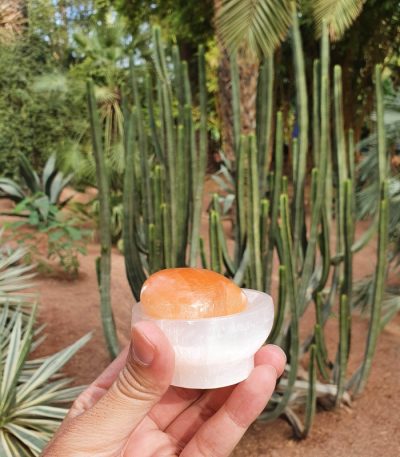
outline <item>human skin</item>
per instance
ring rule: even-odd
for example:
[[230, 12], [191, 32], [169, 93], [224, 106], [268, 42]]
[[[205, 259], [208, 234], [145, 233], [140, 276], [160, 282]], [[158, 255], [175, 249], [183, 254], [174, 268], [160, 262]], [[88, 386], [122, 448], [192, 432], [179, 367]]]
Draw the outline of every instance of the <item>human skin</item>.
[[262, 347], [255, 356], [255, 367], [248, 379], [234, 386], [209, 390], [184, 389], [170, 386], [174, 368], [174, 352], [163, 332], [153, 322], [139, 322], [133, 327], [131, 343], [91, 385], [78, 397], [58, 431], [44, 452], [43, 457], [213, 457], [228, 457], [247, 429], [261, 412], [272, 395], [277, 379], [283, 372], [286, 361], [283, 351], [278, 346], [270, 345]]

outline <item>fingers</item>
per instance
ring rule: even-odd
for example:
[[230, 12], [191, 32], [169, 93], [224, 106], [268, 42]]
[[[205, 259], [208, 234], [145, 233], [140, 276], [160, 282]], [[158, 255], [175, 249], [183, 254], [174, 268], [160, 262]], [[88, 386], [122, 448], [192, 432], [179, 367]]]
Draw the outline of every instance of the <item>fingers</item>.
[[94, 406], [107, 391], [115, 381], [120, 372], [125, 365], [130, 346], [126, 346], [117, 357], [89, 387], [79, 395], [73, 404], [68, 414], [67, 418], [70, 419], [76, 417]]
[[170, 387], [159, 403], [154, 406], [149, 414], [149, 417], [157, 427], [160, 430], [165, 430], [169, 425], [172, 422], [183, 412], [201, 397], [205, 394], [205, 390], [195, 389], [188, 389], [171, 386]]
[[260, 365], [255, 368], [247, 380], [237, 385], [228, 399], [216, 413], [206, 422], [200, 428], [181, 453], [181, 457], [200, 457], [211, 456], [228, 457], [247, 429], [262, 411], [273, 392], [277, 377], [277, 373], [274, 367], [267, 365]]
[[284, 371], [286, 363], [286, 356], [283, 350], [279, 346], [270, 344], [262, 347], [255, 355], [255, 366], [262, 365], [270, 365], [274, 367], [279, 378], [282, 375]]
[[[179, 415], [164, 431], [175, 439], [177, 443], [182, 443], [182, 447], [193, 437], [196, 432], [222, 405], [231, 394], [236, 386], [228, 386], [228, 387], [212, 390], [207, 392]], [[286, 361], [286, 357], [283, 351], [278, 346], [272, 345], [268, 345], [261, 348], [255, 355], [255, 365], [269, 365], [274, 368], [278, 376], [282, 375]], [[169, 416], [170, 410], [166, 410], [161, 403], [153, 408], [158, 417], [165, 415]], [[177, 411], [176, 406], [173, 410]]]
[[[79, 428], [90, 430], [103, 442], [112, 443], [126, 439], [139, 422], [148, 414], [151, 409], [161, 398], [167, 390], [172, 378], [174, 367], [174, 353], [166, 337], [156, 325], [150, 322], [139, 322], [132, 330], [132, 343], [127, 355], [126, 363], [109, 389], [94, 406], [79, 418]], [[109, 378], [105, 377], [103, 381], [107, 382]]]
[[212, 416], [217, 412], [231, 394], [235, 387], [234, 385], [222, 388], [216, 389], [210, 391], [206, 391], [200, 398], [178, 416], [165, 430], [166, 433], [173, 438], [179, 448], [183, 449], [187, 443], [191, 440], [200, 427]]

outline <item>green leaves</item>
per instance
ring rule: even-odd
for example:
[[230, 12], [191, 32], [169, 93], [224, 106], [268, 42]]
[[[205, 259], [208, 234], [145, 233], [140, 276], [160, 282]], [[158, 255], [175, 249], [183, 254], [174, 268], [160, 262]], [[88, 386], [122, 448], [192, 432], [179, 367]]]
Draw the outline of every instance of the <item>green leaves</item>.
[[[23, 178], [25, 190], [22, 186], [7, 178], [0, 178], [0, 198], [9, 198], [18, 204], [25, 201], [32, 203], [39, 211], [42, 220], [46, 221], [49, 213], [49, 206], [53, 205], [57, 208], [62, 208], [68, 201], [68, 199], [61, 202], [60, 199], [61, 193], [73, 178], [73, 173], [66, 176], [56, 168], [56, 158], [55, 154], [51, 155], [47, 161], [43, 170], [41, 180], [24, 154], [18, 154], [20, 176]], [[29, 209], [27, 205], [24, 209]]]
[[14, 201], [14, 202], [18, 202], [22, 199], [24, 198], [24, 193], [20, 186], [16, 183], [10, 179], [6, 178], [0, 178], [0, 198], [8, 198]]
[[72, 401], [82, 388], [69, 388], [65, 387], [71, 380], [61, 377], [59, 371], [78, 350], [90, 340], [90, 335], [86, 335], [73, 344], [53, 355], [39, 359], [28, 361], [28, 355], [37, 345], [32, 342], [38, 332], [34, 332], [35, 309], [27, 321], [20, 311], [10, 309], [6, 306], [0, 310], [0, 456], [39, 456], [41, 452], [66, 414], [68, 410], [58, 404]]
[[235, 52], [243, 42], [259, 55], [271, 55], [276, 48], [285, 37], [289, 28], [291, 15], [290, 4], [289, 0], [225, 0], [217, 14], [217, 28], [226, 46]]
[[346, 31], [358, 17], [362, 10], [366, 0], [314, 0], [312, 3], [313, 12], [316, 23], [316, 29], [320, 35], [322, 21], [325, 17], [327, 21], [331, 40], [335, 41], [340, 39]]
[[29, 282], [32, 276], [32, 266], [21, 266], [17, 263], [26, 255], [26, 249], [19, 248], [13, 251], [0, 250], [0, 456], [39, 456], [44, 447], [68, 411], [60, 404], [72, 401], [80, 392], [82, 388], [67, 388], [70, 380], [60, 376], [59, 371], [65, 364], [89, 339], [90, 335], [85, 336], [70, 346], [53, 355], [35, 360], [28, 360], [29, 354], [38, 347], [44, 338], [34, 327], [36, 312], [36, 306], [31, 307], [29, 317], [19, 309], [27, 303], [32, 303], [34, 294], [20, 294], [23, 289], [33, 286]]
[[[18, 248], [12, 251], [8, 251], [4, 248], [0, 248], [0, 311], [3, 306], [20, 305], [24, 304], [32, 300], [32, 294], [23, 294], [20, 292], [32, 286], [32, 285], [29, 281], [34, 275], [32, 272], [32, 266], [19, 265], [19, 263], [27, 253], [27, 248]], [[2, 243], [2, 231], [0, 231], [0, 247]]]
[[[257, 53], [259, 57], [272, 55], [274, 51], [285, 37], [292, 22], [292, 9], [290, 0], [223, 0], [221, 8], [217, 11], [216, 22], [218, 31], [225, 45], [233, 53], [242, 45]], [[309, 2], [314, 18], [316, 31], [320, 37], [323, 19], [326, 19], [329, 26], [329, 32], [332, 40], [339, 40], [360, 14], [366, 0], [316, 0]]]

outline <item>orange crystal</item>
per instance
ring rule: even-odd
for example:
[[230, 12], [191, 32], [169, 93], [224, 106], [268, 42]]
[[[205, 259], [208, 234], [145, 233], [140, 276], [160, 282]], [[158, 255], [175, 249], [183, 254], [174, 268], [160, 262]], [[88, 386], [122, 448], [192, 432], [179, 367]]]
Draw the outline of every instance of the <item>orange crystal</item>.
[[161, 319], [194, 319], [223, 316], [238, 313], [244, 310], [247, 305], [247, 299], [243, 291], [234, 283], [222, 275], [205, 269], [195, 268], [173, 268], [159, 271], [150, 276], [145, 282], [142, 287], [140, 299], [144, 312], [150, 316]]

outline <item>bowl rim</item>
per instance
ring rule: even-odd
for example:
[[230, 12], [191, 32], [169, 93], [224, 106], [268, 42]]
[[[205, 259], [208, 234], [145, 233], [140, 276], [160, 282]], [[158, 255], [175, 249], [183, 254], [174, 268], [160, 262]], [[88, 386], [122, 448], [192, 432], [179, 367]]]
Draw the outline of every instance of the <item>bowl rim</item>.
[[[135, 303], [133, 306], [133, 314], [136, 314], [139, 320], [144, 319], [160, 322], [170, 323], [175, 322], [182, 322], [195, 324], [219, 321], [223, 321], [239, 319], [245, 315], [250, 315], [259, 313], [265, 307], [269, 307], [268, 313], [271, 317], [271, 319], [274, 319], [274, 306], [272, 297], [268, 294], [264, 292], [252, 289], [242, 288], [242, 291], [245, 293], [249, 300], [248, 306], [244, 311], [224, 316], [209, 317], [193, 319], [181, 319], [163, 318], [161, 319], [150, 316], [143, 311], [140, 301]], [[259, 300], [255, 303], [249, 299], [249, 295], [257, 295], [260, 299], [263, 295], [266, 300]]]

